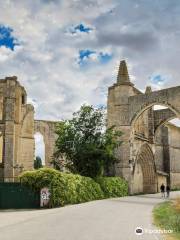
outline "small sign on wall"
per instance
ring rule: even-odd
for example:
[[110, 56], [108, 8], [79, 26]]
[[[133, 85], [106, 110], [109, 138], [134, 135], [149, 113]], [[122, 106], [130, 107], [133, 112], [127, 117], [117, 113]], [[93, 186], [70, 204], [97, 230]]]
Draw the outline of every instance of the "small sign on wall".
[[48, 207], [49, 206], [50, 198], [50, 194], [51, 196], [49, 188], [45, 187], [41, 189], [40, 194], [40, 206], [43, 207]]

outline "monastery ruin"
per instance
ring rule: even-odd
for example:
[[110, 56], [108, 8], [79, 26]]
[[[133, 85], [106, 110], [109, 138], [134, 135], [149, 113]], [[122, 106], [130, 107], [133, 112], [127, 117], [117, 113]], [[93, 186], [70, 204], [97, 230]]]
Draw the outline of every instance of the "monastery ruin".
[[[122, 138], [123, 143], [119, 148], [116, 153], [118, 161], [115, 165], [112, 174], [116, 176], [123, 176], [129, 183], [130, 191], [133, 193], [140, 193], [138, 192], [150, 193], [157, 192], [162, 182], [170, 184], [172, 188], [180, 187], [180, 128], [167, 122], [174, 118], [180, 118], [180, 86], [152, 92], [151, 87], [147, 87], [145, 94], [138, 90], [130, 80], [125, 60], [121, 61], [117, 78], [117, 82], [113, 86], [109, 88], [107, 110], [108, 127], [115, 125], [117, 129], [123, 132]], [[153, 105], [161, 105], [166, 107], [166, 109], [154, 110]]]
[[[138, 90], [130, 80], [125, 60], [121, 61], [117, 78], [117, 82], [109, 88], [108, 92], [107, 115], [108, 127], [115, 125], [117, 129], [123, 132], [122, 138], [123, 144], [117, 149], [116, 154], [118, 161], [111, 171], [111, 175], [124, 177], [129, 183], [129, 188], [131, 193], [140, 193], [138, 192], [150, 193], [157, 192], [160, 184], [168, 182], [172, 188], [180, 187], [180, 128], [168, 122], [170, 120], [174, 118], [180, 118], [180, 86], [170, 88], [157, 91], [153, 91], [147, 86], [145, 94]], [[23, 171], [33, 169], [35, 146], [34, 135], [38, 132], [42, 134], [44, 138], [45, 148], [45, 165], [51, 167], [52, 157], [56, 138], [55, 133], [55, 128], [56, 122], [47, 121], [34, 119], [34, 108], [31, 104], [27, 104], [27, 95], [25, 90], [17, 80], [17, 77], [7, 77], [0, 80], [0, 175], [0, 179], [7, 181], [16, 177]], [[167, 107], [159, 110], [154, 109], [153, 105], [161, 105]]]

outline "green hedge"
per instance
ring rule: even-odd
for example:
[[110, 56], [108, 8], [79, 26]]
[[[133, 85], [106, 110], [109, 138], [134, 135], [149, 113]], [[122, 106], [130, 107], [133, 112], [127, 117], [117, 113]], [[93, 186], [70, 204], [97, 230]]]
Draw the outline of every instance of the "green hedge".
[[53, 169], [47, 168], [42, 168], [37, 170], [24, 172], [20, 177], [22, 184], [27, 186], [34, 190], [38, 190], [44, 187], [49, 187], [51, 192], [51, 201], [50, 203], [52, 207], [85, 202], [95, 200], [101, 199], [109, 197], [118, 197], [122, 196], [127, 195], [127, 183], [123, 180], [119, 178], [113, 177], [115, 178], [99, 178], [95, 181], [91, 178], [73, 174], [69, 173], [63, 173]]
[[104, 194], [105, 198], [116, 197], [120, 197], [128, 195], [128, 186], [127, 182], [119, 177], [100, 177], [96, 179], [96, 182], [99, 183]]

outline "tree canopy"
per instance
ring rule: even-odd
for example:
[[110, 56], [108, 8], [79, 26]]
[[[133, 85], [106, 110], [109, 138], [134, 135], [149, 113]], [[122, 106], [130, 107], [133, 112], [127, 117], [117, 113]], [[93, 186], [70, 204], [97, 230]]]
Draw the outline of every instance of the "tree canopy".
[[37, 156], [36, 155], [36, 159], [34, 161], [34, 169], [38, 169], [43, 167], [41, 157]]
[[117, 146], [121, 143], [119, 139], [121, 133], [117, 131], [112, 127], [106, 130], [106, 123], [104, 109], [96, 109], [91, 106], [83, 105], [80, 110], [74, 113], [72, 119], [60, 122], [57, 126], [56, 133], [58, 137], [56, 141], [56, 150], [54, 154], [54, 165], [59, 167], [59, 163], [58, 159], [65, 158], [65, 167], [72, 172], [80, 174], [86, 176], [94, 177], [102, 175], [110, 168], [115, 161], [114, 151]]

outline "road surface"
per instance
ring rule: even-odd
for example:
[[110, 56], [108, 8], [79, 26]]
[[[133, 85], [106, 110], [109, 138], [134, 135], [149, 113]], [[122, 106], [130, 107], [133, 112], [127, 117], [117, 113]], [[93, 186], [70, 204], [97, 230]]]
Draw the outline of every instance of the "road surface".
[[[153, 240], [164, 239], [160, 234], [149, 233], [145, 233], [141, 235], [135, 235], [135, 229], [140, 226], [144, 231], [157, 229], [152, 225], [152, 210], [155, 205], [165, 200], [161, 199], [160, 194], [154, 194], [152, 195], [132, 196], [128, 197], [95, 201], [86, 203], [68, 206], [61, 208], [42, 210], [21, 210], [17, 211], [13, 210], [8, 210], [0, 211], [0, 240], [137, 240], [135, 239], [144, 240]], [[180, 196], [180, 192], [173, 192], [170, 197]]]

